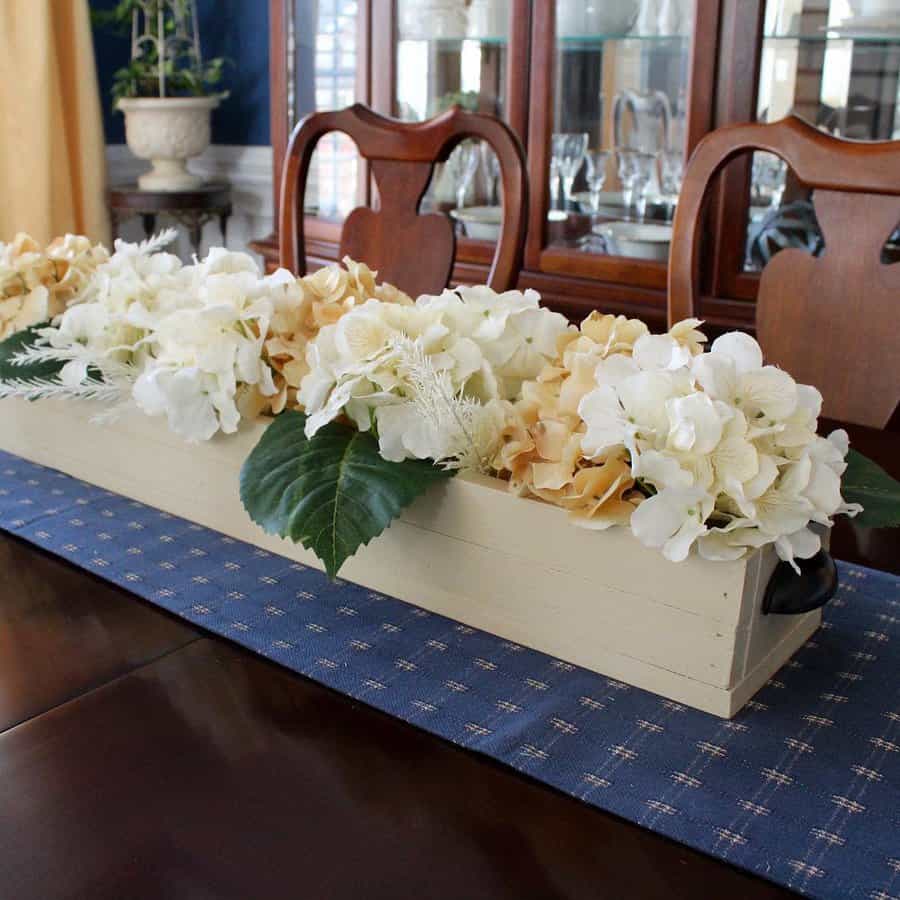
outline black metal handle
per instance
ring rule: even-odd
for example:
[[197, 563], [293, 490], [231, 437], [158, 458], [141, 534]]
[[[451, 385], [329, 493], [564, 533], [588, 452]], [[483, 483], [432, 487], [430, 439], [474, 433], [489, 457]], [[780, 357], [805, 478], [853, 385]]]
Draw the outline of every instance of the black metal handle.
[[833, 559], [828, 552], [821, 550], [811, 558], [795, 560], [800, 568], [800, 575], [795, 571], [789, 563], [782, 561], [777, 565], [770, 578], [763, 598], [762, 611], [764, 615], [771, 614], [787, 615], [805, 613], [824, 606], [836, 593], [838, 585], [837, 569]]

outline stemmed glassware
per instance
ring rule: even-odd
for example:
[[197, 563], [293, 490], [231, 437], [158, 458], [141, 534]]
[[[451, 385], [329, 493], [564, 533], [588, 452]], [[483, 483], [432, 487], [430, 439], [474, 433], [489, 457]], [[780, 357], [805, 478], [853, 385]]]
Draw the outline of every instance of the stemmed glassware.
[[586, 178], [589, 190], [590, 204], [592, 219], [598, 215], [600, 206], [601, 194], [606, 178], [606, 168], [610, 154], [608, 150], [589, 150], [585, 153], [586, 171]]
[[497, 195], [497, 186], [500, 175], [500, 165], [498, 157], [489, 144], [485, 141], [480, 144], [481, 159], [488, 183], [488, 203], [492, 205], [500, 198]]
[[466, 194], [478, 167], [479, 161], [479, 147], [474, 141], [464, 141], [453, 150], [446, 163], [456, 189], [456, 209], [464, 208]]
[[656, 154], [625, 148], [617, 148], [616, 152], [618, 161], [618, 173], [623, 186], [623, 197], [626, 210], [634, 208], [637, 218], [641, 220], [645, 219], [647, 200], [647, 188], [652, 180], [656, 161]]
[[559, 159], [552, 154], [550, 164], [550, 179], [551, 209], [552, 213], [557, 213], [559, 218], [564, 218], [564, 214], [560, 210], [560, 166]]
[[684, 172], [684, 158], [682, 152], [678, 150], [663, 150], [658, 154], [660, 186], [663, 197], [666, 204], [667, 216], [669, 220], [673, 219], [675, 206], [682, 187]]
[[780, 206], [786, 188], [787, 174], [787, 165], [779, 156], [764, 152], [758, 152], [753, 154], [752, 173], [752, 184], [755, 191], [760, 197], [766, 200], [770, 209]]
[[551, 170], [551, 178], [553, 169], [553, 162], [556, 161], [559, 176], [562, 181], [565, 209], [571, 207], [572, 193], [575, 179], [583, 163], [589, 137], [587, 133], [555, 133], [552, 137]]

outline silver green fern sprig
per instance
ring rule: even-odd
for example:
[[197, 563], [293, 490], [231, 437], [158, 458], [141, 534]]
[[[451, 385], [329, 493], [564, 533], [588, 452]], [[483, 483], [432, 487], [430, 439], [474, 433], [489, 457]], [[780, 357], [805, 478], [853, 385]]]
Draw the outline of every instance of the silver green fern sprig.
[[435, 463], [447, 469], [489, 472], [493, 456], [500, 438], [497, 410], [491, 405], [486, 405], [454, 388], [449, 371], [437, 369], [432, 359], [420, 344], [405, 335], [391, 342], [389, 352], [409, 389], [408, 399], [431, 429], [444, 439], [446, 451]]

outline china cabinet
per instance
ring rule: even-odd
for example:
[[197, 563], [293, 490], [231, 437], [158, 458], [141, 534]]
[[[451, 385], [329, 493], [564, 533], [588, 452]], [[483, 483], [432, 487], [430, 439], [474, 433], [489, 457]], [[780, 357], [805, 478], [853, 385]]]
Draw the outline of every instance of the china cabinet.
[[[271, 0], [272, 140], [278, 173], [291, 127], [308, 112], [363, 102], [379, 112], [410, 121], [426, 119], [453, 104], [502, 117], [522, 139], [528, 158], [531, 206], [521, 287], [538, 288], [547, 304], [577, 319], [593, 308], [641, 316], [659, 327], [665, 320], [666, 260], [685, 161], [702, 136], [717, 126], [743, 121], [772, 121], [792, 112], [831, 133], [865, 141], [900, 137], [900, 0], [315, 0]], [[702, 315], [714, 326], [752, 326], [759, 268], [783, 246], [803, 246], [815, 253], [823, 250], [810, 195], [779, 160], [761, 155], [732, 162], [719, 181], [708, 212], [701, 266]], [[458, 234], [454, 281], [485, 281], [502, 208], [495, 161], [488, 149], [472, 142], [461, 145], [433, 177], [422, 204], [451, 214]], [[338, 133], [319, 146], [305, 199], [307, 248], [312, 265], [335, 259], [341, 220], [354, 205], [378, 200], [351, 141]], [[278, 259], [278, 234], [255, 244], [271, 264]], [[891, 258], [897, 246], [888, 241], [884, 252]]]

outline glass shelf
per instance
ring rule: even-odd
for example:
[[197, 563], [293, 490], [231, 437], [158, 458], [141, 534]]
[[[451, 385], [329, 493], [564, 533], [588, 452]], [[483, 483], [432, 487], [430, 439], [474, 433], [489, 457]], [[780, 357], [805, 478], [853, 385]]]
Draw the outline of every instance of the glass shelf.
[[690, 35], [674, 34], [670, 35], [650, 34], [638, 34], [629, 33], [623, 34], [564, 35], [557, 37], [558, 42], [564, 45], [602, 45], [607, 43], [624, 42], [669, 43], [684, 43], [690, 41]]
[[477, 36], [455, 37], [407, 37], [402, 35], [398, 39], [398, 44], [423, 43], [449, 50], [460, 50], [465, 42], [472, 42], [483, 45], [505, 47], [509, 40], [504, 36]]
[[[830, 42], [847, 42], [885, 44], [900, 44], [900, 32], [880, 34], [872, 33], [845, 33], [830, 30], [817, 34], [764, 34], [764, 41], [792, 41], [816, 44], [826, 44]], [[566, 47], [572, 46], [583, 47], [599, 46], [606, 43], [625, 42], [641, 42], [653, 44], [686, 43], [690, 40], [690, 35], [642, 35], [641, 34], [608, 34], [560, 36], [556, 40]], [[495, 39], [472, 38], [486, 43]]]
[[[684, 44], [690, 40], [690, 35], [644, 35], [627, 33], [629, 34], [618, 34], [568, 35], [558, 37], [556, 41], [568, 48], [599, 48], [608, 43], [637, 42], [644, 44]], [[401, 35], [398, 40], [398, 44], [423, 43], [449, 50], [459, 50], [465, 42], [474, 42], [482, 45], [505, 47], [508, 42], [506, 37], [490, 36], [442, 37], [406, 37]]]
[[885, 44], [900, 45], [900, 32], [877, 35], [872, 33], [846, 34], [831, 30], [818, 34], [776, 34], [763, 36], [765, 41], [792, 41], [813, 44], [824, 44], [842, 42]]

